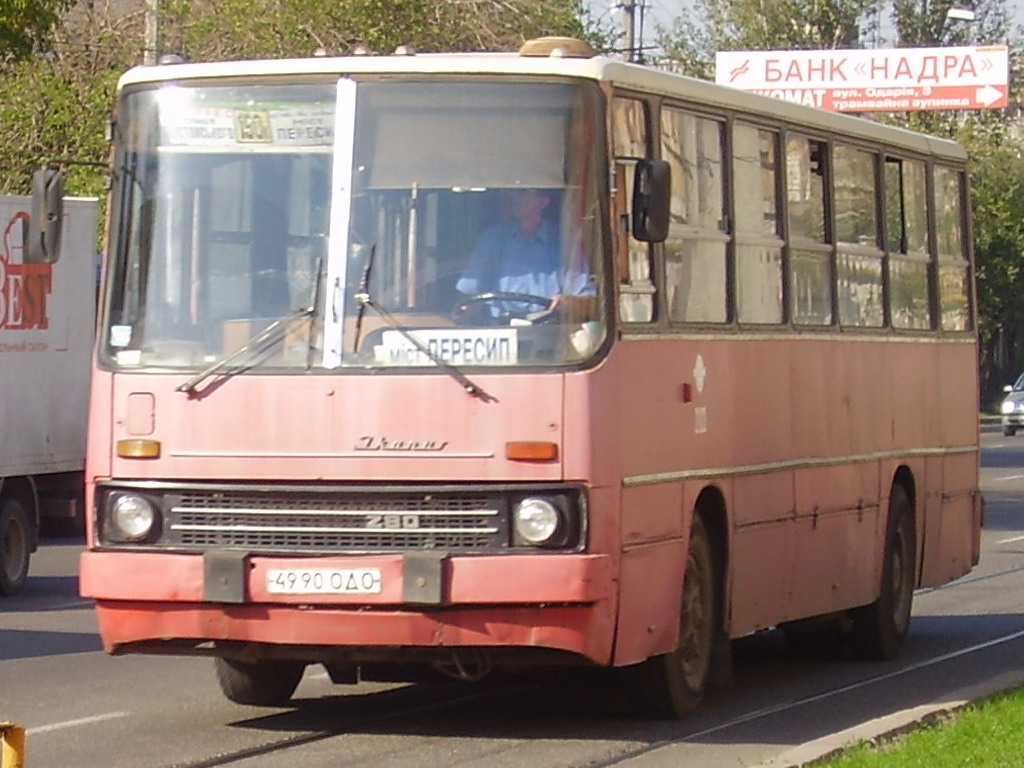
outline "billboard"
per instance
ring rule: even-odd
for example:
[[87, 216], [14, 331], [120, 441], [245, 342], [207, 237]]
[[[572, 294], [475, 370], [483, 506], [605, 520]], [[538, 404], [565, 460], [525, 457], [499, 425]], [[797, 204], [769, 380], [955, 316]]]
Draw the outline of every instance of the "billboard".
[[716, 82], [785, 100], [835, 111], [848, 112], [1003, 108], [1008, 104], [1009, 57], [1007, 45], [969, 47], [876, 49], [846, 49], [799, 51], [724, 51], [716, 54]]

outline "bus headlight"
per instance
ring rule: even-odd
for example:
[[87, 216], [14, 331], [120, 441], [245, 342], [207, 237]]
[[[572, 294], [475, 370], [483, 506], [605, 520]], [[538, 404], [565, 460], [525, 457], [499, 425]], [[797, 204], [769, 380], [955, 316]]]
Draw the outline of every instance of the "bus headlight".
[[108, 518], [110, 525], [109, 533], [111, 537], [126, 541], [140, 541], [146, 539], [153, 531], [157, 518], [156, 510], [148, 500], [141, 496], [133, 494], [125, 494], [117, 497], [112, 503]]
[[1001, 410], [1003, 414], [1009, 414], [1013, 413], [1016, 409], [1016, 403], [1012, 401], [1004, 401], [1001, 405]]
[[541, 546], [554, 542], [559, 536], [564, 527], [564, 514], [553, 502], [540, 498], [525, 498], [514, 507], [514, 524], [517, 543], [521, 545], [534, 546]]

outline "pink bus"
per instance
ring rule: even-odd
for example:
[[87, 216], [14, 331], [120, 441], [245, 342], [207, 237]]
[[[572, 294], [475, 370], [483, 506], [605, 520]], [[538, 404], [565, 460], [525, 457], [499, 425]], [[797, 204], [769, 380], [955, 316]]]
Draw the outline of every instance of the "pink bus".
[[121, 78], [113, 130], [113, 185], [88, 442], [88, 545], [81, 561], [81, 592], [95, 600], [104, 647], [111, 653], [212, 655], [223, 692], [235, 702], [272, 706], [290, 699], [307, 665], [322, 664], [335, 682], [418, 679], [436, 673], [474, 681], [494, 670], [576, 665], [614, 669], [644, 714], [677, 718], [697, 706], [711, 678], [728, 670], [730, 639], [779, 627], [800, 646], [890, 659], [907, 636], [913, 590], [962, 577], [978, 560], [982, 503], [978, 488], [978, 390], [965, 151], [949, 142], [596, 56], [578, 41], [542, 38], [515, 54], [374, 55], [251, 62], [170, 64], [134, 69]]

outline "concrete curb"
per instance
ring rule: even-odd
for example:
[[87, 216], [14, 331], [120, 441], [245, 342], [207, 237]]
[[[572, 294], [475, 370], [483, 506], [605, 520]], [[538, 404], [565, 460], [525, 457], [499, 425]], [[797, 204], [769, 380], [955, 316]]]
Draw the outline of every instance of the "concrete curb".
[[861, 742], [881, 743], [908, 732], [997, 694], [1015, 689], [1024, 685], [1024, 670], [1004, 673], [981, 683], [951, 692], [938, 701], [893, 713], [795, 747], [751, 768], [807, 768], [834, 757], [848, 747]]

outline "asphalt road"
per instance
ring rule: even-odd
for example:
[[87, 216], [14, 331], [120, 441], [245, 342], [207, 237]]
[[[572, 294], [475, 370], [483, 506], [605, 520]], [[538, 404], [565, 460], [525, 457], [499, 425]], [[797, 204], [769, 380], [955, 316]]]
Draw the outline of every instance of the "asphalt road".
[[18, 597], [0, 600], [0, 718], [26, 727], [27, 768], [86, 766], [157, 768], [165, 766], [377, 766], [409, 768], [431, 765], [532, 768], [623, 766], [634, 768], [794, 765], [859, 736], [890, 730], [934, 710], [1024, 682], [1024, 459], [1024, 435], [1009, 439], [990, 429], [983, 434], [983, 486], [988, 504], [981, 565], [955, 584], [917, 593], [911, 635], [902, 658], [896, 662], [810, 661], [795, 657], [778, 633], [767, 632], [736, 642], [733, 685], [713, 691], [700, 711], [681, 723], [654, 723], [637, 720], [603, 680], [571, 675], [471, 686], [331, 685], [319, 667], [309, 669], [299, 689], [295, 708], [261, 709], [229, 704], [218, 691], [210, 660], [156, 657], [108, 657], [100, 647], [90, 603], [77, 596], [76, 565], [81, 542], [49, 539], [34, 558], [26, 591]]

